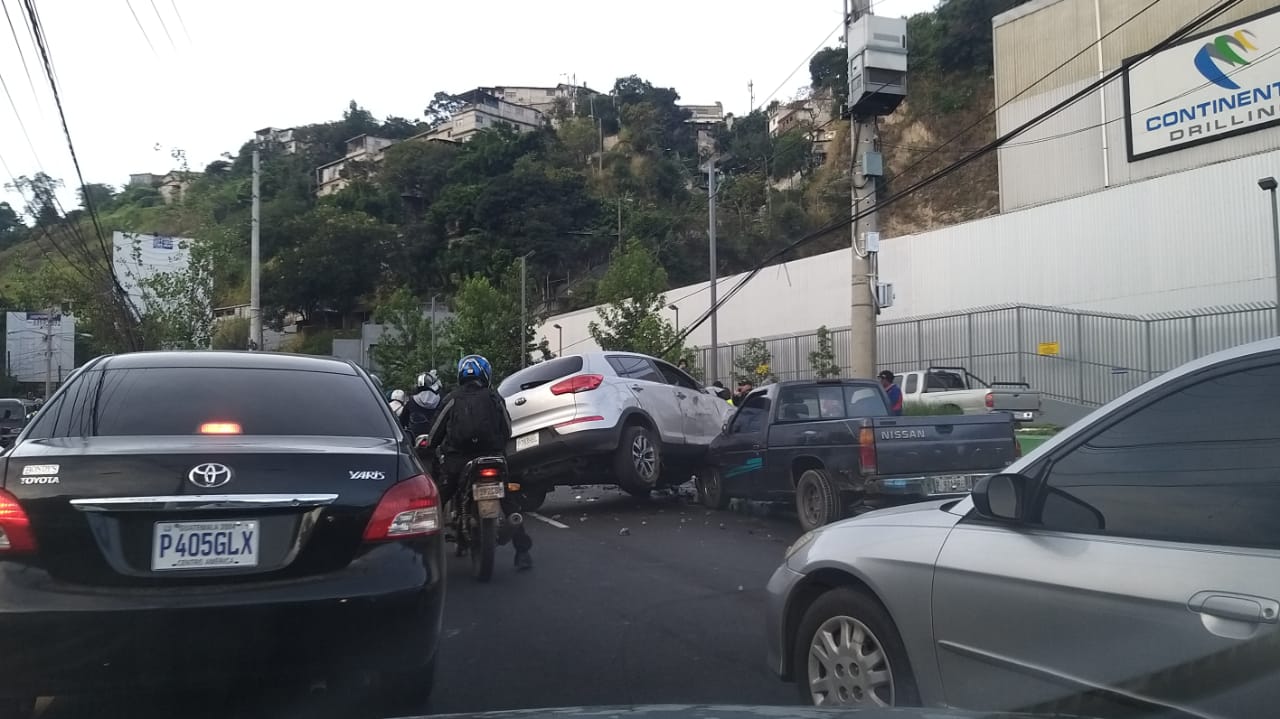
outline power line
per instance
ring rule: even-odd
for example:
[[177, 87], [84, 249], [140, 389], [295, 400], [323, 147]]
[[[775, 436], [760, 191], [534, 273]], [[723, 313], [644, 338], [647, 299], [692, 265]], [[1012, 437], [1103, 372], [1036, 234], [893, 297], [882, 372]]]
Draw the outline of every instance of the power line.
[[820, 51], [824, 48], [833, 35], [843, 27], [844, 23], [843, 17], [839, 24], [825, 36], [821, 42], [793, 69], [775, 89], [751, 110], [754, 111], [760, 107], [766, 106], [769, 102], [794, 76], [807, 63]]
[[130, 0], [124, 0], [137, 25], [153, 54], [158, 54], [149, 36], [131, 4]]
[[176, 0], [169, 0], [174, 13], [177, 18], [184, 35], [188, 43], [190, 43], [191, 39], [179, 10], [176, 4]]
[[0, 5], [3, 9], [4, 14], [10, 28], [12, 37], [18, 50], [23, 67], [25, 73], [33, 96], [36, 100], [38, 109], [42, 110], [42, 105], [39, 99], [39, 94], [36, 90], [32, 74], [29, 68], [22, 45], [17, 36], [15, 26], [11, 18], [9, 10], [6, 3], [2, 0], [0, 0]]
[[34, 157], [37, 165], [43, 165], [37, 151], [19, 111], [3, 75], [0, 75], [0, 85], [10, 104], [21, 130]]
[[159, 11], [155, 3], [155, 0], [150, 0], [153, 11], [157, 17], [166, 36], [170, 43], [172, 48], [176, 50], [176, 46], [164, 20]]
[[885, 179], [885, 182], [901, 177], [953, 142], [958, 140], [992, 116], [1021, 96], [1048, 79], [1097, 46], [1104, 40], [1137, 18], [1162, 0], [1152, 0], [1147, 5], [1085, 47], [1026, 87], [991, 110], [930, 152], [919, 158], [906, 168]]
[[[970, 154], [957, 160], [937, 172], [878, 202], [872, 207], [863, 209], [804, 236], [792, 242], [761, 260], [710, 308], [680, 332], [677, 342], [682, 343], [686, 337], [735, 295], [765, 267], [801, 247], [832, 232], [839, 230], [942, 179], [977, 159], [997, 149], [1005, 143], [1088, 96], [1127, 70], [1126, 65], [1105, 74], [1077, 92]], [[1137, 64], [1181, 40], [1184, 35], [1239, 4], [1243, 0], [1221, 0], [1217, 5], [1198, 16], [1168, 37], [1139, 55], [1137, 60], [1128, 66]]]

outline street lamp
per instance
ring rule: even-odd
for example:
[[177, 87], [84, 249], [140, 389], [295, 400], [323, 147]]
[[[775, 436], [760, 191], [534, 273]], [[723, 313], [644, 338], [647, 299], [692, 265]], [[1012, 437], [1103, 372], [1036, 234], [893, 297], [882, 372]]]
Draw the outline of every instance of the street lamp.
[[553, 328], [557, 329], [558, 335], [558, 351], [557, 356], [563, 356], [563, 330], [562, 326], [558, 324], [553, 324]]
[[1277, 203], [1277, 181], [1273, 176], [1259, 179], [1258, 184], [1261, 189], [1270, 193], [1272, 213], [1273, 245], [1273, 261], [1276, 274], [1275, 278], [1277, 291], [1276, 298], [1277, 302], [1276, 315], [1276, 334], [1280, 336], [1280, 207]]
[[675, 329], [678, 334], [679, 332], [680, 325], [679, 320], [679, 307], [673, 303], [668, 305], [668, 309], [673, 310], [675, 314]]

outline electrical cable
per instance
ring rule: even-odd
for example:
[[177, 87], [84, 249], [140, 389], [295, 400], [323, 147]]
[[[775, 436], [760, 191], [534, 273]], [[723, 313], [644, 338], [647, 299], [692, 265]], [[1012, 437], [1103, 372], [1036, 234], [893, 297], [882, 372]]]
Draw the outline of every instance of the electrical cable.
[[676, 343], [666, 349], [664, 354], [679, 346], [696, 329], [704, 323], [764, 268], [801, 247], [832, 232], [843, 228], [870, 214], [890, 205], [942, 179], [977, 159], [997, 149], [1005, 143], [1083, 99], [1136, 64], [1180, 41], [1184, 35], [1239, 4], [1243, 0], [1221, 0], [1217, 5], [1201, 14], [1166, 38], [1137, 56], [1134, 62], [1106, 73], [1080, 90], [970, 154], [951, 163], [946, 167], [863, 210], [831, 223], [792, 242], [761, 260], [710, 308], [679, 332]]
[[178, 20], [179, 24], [188, 43], [191, 43], [191, 38], [188, 32], [183, 18], [178, 8], [175, 0], [169, 0], [174, 13]]
[[160, 23], [163, 31], [170, 43], [172, 48], [176, 51], [176, 46], [164, 20], [159, 11], [154, 0], [150, 0], [150, 3], [156, 16]]
[[17, 36], [16, 32], [16, 28], [12, 20], [7, 4], [4, 0], [0, 0], [0, 8], [2, 8], [6, 19], [10, 28], [12, 37], [18, 50], [25, 74], [28, 80], [30, 90], [37, 103], [37, 107], [42, 111], [42, 105], [39, 101], [39, 94], [36, 90], [32, 74], [29, 68], [22, 45]]
[[158, 54], [149, 36], [131, 4], [130, 0], [124, 0], [137, 25], [153, 54], [159, 55]]

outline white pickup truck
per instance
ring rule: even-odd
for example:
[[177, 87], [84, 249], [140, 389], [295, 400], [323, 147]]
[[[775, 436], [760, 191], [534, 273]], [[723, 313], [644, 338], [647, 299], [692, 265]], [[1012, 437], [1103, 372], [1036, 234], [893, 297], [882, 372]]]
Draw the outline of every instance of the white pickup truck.
[[933, 367], [905, 372], [898, 375], [897, 382], [902, 391], [905, 406], [928, 405], [936, 411], [961, 412], [965, 414], [982, 414], [1001, 412], [1012, 414], [1015, 421], [1030, 422], [1035, 420], [1041, 410], [1041, 399], [1039, 393], [1031, 390], [1026, 382], [987, 382], [971, 374], [964, 367]]

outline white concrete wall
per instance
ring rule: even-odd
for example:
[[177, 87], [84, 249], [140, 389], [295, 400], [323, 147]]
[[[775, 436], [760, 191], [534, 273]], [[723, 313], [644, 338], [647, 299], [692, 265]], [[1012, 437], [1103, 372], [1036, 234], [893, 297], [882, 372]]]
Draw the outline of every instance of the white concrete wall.
[[[881, 279], [895, 284], [897, 303], [880, 317], [889, 319], [948, 312], [1001, 303], [1025, 303], [1134, 314], [1181, 310], [1275, 299], [1269, 201], [1256, 183], [1261, 176], [1280, 175], [1280, 152], [1276, 150], [917, 235], [885, 239], [880, 256]], [[812, 331], [821, 325], [844, 328], [849, 324], [850, 262], [848, 249], [766, 268], [719, 311], [720, 343]], [[565, 352], [594, 349], [587, 324], [598, 317], [594, 308], [550, 318], [537, 332], [556, 349], [560, 338], [552, 324], [562, 325]], [[706, 283], [669, 290], [666, 302], [677, 304], [682, 327], [693, 321], [709, 307]], [[690, 335], [690, 345], [709, 345], [709, 327], [705, 323]], [[722, 278], [722, 295], [738, 278]]]

